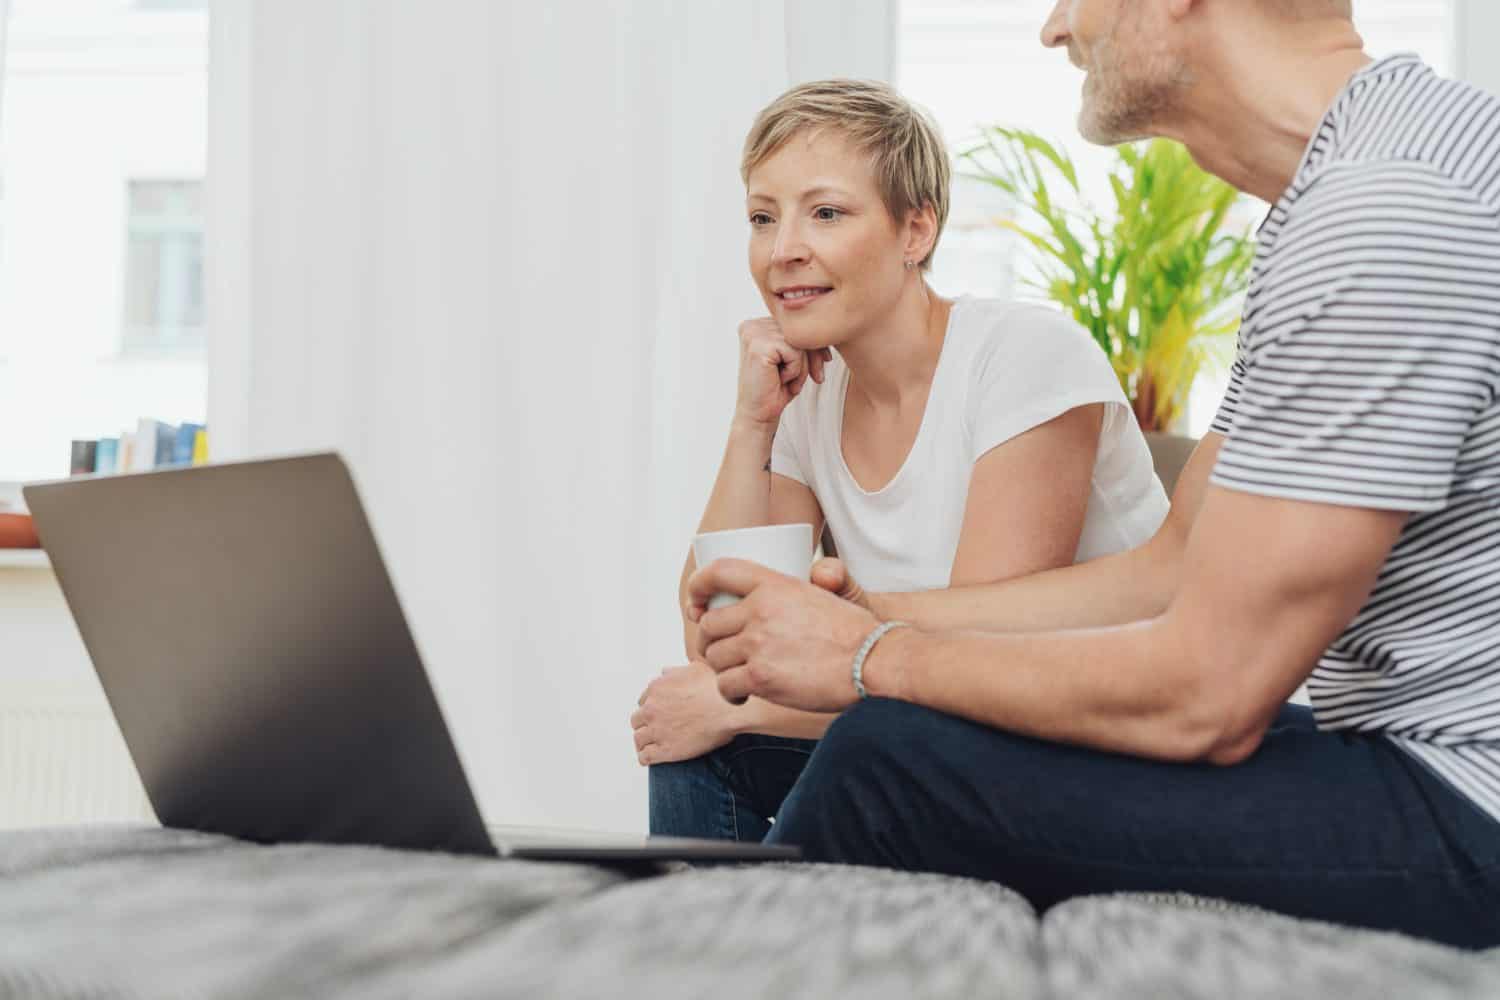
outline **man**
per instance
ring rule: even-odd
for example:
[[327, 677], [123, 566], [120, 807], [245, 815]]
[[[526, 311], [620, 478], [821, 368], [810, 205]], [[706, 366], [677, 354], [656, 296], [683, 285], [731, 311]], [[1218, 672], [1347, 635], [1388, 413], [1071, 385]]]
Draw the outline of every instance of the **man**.
[[[1087, 73], [1080, 130], [1095, 143], [1164, 136], [1182, 141], [1205, 168], [1275, 205], [1263, 226], [1231, 383], [1221, 411], [1184, 473], [1162, 532], [1136, 551], [1003, 584], [927, 594], [864, 595], [837, 563], [820, 564], [811, 587], [747, 563], [719, 562], [699, 570], [689, 587], [704, 653], [726, 698], [754, 695], [800, 710], [846, 711], [825, 736], [769, 836], [802, 845], [809, 858], [976, 875], [1014, 886], [1041, 908], [1074, 894], [1123, 890], [1187, 891], [1263, 905], [1298, 915], [1397, 929], [1469, 947], [1500, 944], [1500, 100], [1435, 75], [1412, 55], [1371, 62], [1343, 0], [1060, 0], [1042, 35]], [[707, 597], [722, 590], [746, 596], [738, 605], [705, 613]], [[1284, 705], [1306, 680], [1315, 710]]]

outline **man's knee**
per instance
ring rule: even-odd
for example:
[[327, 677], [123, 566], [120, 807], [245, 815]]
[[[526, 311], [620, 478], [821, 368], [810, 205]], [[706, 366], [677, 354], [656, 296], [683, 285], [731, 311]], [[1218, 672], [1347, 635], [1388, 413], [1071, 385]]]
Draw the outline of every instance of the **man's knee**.
[[933, 723], [943, 717], [914, 705], [882, 699], [871, 699], [854, 705], [831, 724], [777, 819], [772, 839], [801, 846], [810, 859], [872, 864], [898, 864], [883, 847], [883, 830], [900, 821], [899, 812], [904, 790], [925, 747], [931, 746]]
[[838, 771], [873, 761], [883, 761], [897, 770], [919, 765], [970, 737], [977, 724], [906, 702], [873, 698], [858, 703], [839, 716], [830, 726], [819, 747], [819, 754]]
[[868, 758], [871, 753], [882, 753], [912, 729], [912, 719], [927, 711], [911, 704], [887, 699], [874, 698], [860, 701], [843, 713], [832, 722], [819, 745], [819, 751], [837, 760], [855, 761]]

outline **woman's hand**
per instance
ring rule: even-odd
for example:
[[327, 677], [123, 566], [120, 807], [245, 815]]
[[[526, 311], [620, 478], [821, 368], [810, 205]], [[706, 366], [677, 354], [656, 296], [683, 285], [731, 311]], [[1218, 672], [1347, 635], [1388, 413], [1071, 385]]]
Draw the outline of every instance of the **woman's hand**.
[[639, 700], [639, 708], [630, 716], [640, 765], [652, 765], [692, 759], [726, 744], [736, 735], [735, 720], [741, 709], [731, 705], [719, 694], [715, 671], [704, 662], [695, 662], [687, 666], [670, 667], [648, 685]]
[[823, 381], [823, 366], [833, 358], [828, 348], [806, 351], [789, 346], [774, 318], [767, 317], [745, 321], [739, 328], [740, 348], [740, 368], [735, 420], [759, 426], [775, 427], [783, 410], [800, 392], [808, 377], [819, 383]]
[[853, 578], [848, 572], [846, 565], [838, 558], [826, 557], [819, 560], [811, 567], [810, 578], [813, 584], [876, 615], [879, 619], [884, 620], [884, 616], [876, 606], [872, 598]]

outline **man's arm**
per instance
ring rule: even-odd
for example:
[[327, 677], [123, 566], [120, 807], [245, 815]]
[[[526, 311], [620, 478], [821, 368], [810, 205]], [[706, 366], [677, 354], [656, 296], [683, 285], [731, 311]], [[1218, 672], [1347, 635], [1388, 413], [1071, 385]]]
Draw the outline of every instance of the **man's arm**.
[[1198, 445], [1179, 479], [1168, 515], [1159, 531], [1145, 545], [1116, 555], [997, 583], [905, 594], [871, 594], [867, 599], [871, 608], [881, 619], [905, 621], [928, 631], [967, 630], [1009, 632], [1088, 627], [1125, 623], [1156, 616], [1165, 610], [1176, 591], [1186, 541], [1199, 510], [1223, 437], [1209, 433]]
[[[902, 699], [1011, 732], [1155, 759], [1233, 763], [1255, 751], [1269, 721], [1365, 602], [1407, 514], [1279, 499], [1209, 486], [1183, 556], [1178, 593], [1163, 614], [1135, 623], [1090, 629], [1019, 634], [932, 634], [902, 629], [887, 634], [866, 661], [864, 679], [871, 695]], [[850, 675], [851, 657], [875, 620], [868, 612], [821, 590], [747, 563], [721, 560], [694, 576], [690, 588], [721, 694], [730, 699], [752, 694], [780, 704], [811, 710], [839, 711], [856, 701]], [[724, 590], [749, 596], [738, 605], [705, 614], [698, 611], [709, 594]]]
[[1159, 759], [1234, 763], [1252, 754], [1280, 706], [1312, 671], [1321, 654], [1359, 612], [1406, 520], [1407, 514], [1270, 498], [1211, 486], [1183, 557], [1180, 591], [1162, 616], [1133, 624], [1081, 631], [1005, 636], [981, 635], [939, 636], [897, 631], [881, 642], [867, 664], [865, 678], [870, 693], [904, 699], [1000, 728], [1045, 739]]

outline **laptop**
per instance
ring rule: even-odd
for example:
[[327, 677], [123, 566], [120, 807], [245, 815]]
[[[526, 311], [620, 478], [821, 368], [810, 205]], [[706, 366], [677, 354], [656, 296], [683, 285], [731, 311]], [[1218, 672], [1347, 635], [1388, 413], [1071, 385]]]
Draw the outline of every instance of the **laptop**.
[[795, 859], [795, 846], [485, 827], [348, 469], [336, 453], [289, 458], [67, 480], [23, 487], [24, 496], [154, 811], [164, 826], [226, 834], [256, 842], [354, 843], [491, 856], [630, 864], [673, 860], [752, 861]]

